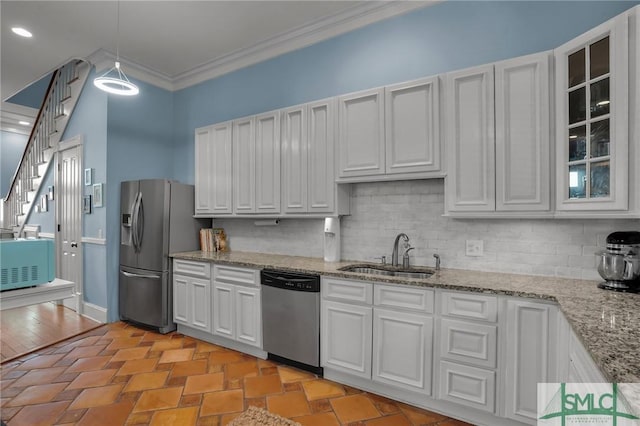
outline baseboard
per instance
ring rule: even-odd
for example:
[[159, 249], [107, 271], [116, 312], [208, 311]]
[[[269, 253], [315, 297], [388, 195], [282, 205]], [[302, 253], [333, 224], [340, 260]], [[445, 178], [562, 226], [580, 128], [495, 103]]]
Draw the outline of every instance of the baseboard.
[[38, 234], [40, 238], [53, 239], [55, 238], [55, 234], [53, 233], [40, 232], [39, 234]]
[[83, 302], [82, 316], [83, 315], [101, 323], [107, 323], [107, 309], [88, 302]]

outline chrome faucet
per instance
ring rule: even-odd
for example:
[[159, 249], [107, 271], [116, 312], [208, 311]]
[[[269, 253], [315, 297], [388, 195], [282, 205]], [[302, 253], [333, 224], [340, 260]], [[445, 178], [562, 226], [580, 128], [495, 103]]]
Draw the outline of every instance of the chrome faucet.
[[394, 243], [392, 254], [392, 266], [399, 266], [398, 255], [398, 249], [399, 239], [402, 237], [405, 243], [409, 243], [409, 237], [404, 233], [399, 233], [396, 237]]

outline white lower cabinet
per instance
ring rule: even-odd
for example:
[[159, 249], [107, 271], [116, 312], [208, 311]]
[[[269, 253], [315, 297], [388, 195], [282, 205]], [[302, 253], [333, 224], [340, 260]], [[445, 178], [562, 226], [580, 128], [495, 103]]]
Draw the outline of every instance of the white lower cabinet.
[[178, 332], [203, 340], [262, 358], [266, 358], [267, 354], [262, 349], [262, 326], [261, 293], [259, 277], [259, 270], [228, 265], [212, 264], [208, 262], [203, 262], [174, 259], [173, 292], [173, 317], [178, 326]]
[[180, 272], [173, 275], [173, 316], [174, 322], [192, 327], [207, 332], [211, 332], [211, 283], [209, 278], [210, 270], [209, 263], [180, 261], [176, 260], [174, 263], [174, 271]]
[[411, 286], [323, 277], [321, 311], [321, 359], [326, 378], [439, 412], [479, 425], [534, 425], [537, 419], [537, 386], [538, 382], [603, 381], [603, 377], [560, 313], [557, 305], [532, 299], [460, 291], [440, 290]]
[[213, 334], [255, 347], [262, 347], [262, 336], [261, 305], [259, 281], [259, 271], [251, 269], [224, 265], [214, 265], [213, 270], [213, 325], [212, 330]]
[[353, 305], [330, 301], [323, 301], [321, 312], [321, 360], [322, 366], [331, 368], [363, 378], [371, 378], [372, 325], [372, 307]]
[[506, 417], [526, 423], [535, 424], [537, 420], [537, 383], [558, 382], [558, 374], [557, 343], [558, 322], [557, 318], [559, 313], [557, 306], [549, 304], [528, 301], [524, 299], [508, 299], [506, 303], [506, 326], [505, 335], [506, 357], [505, 386], [505, 413]]
[[428, 316], [377, 308], [373, 309], [373, 366], [372, 379], [379, 382], [430, 395], [431, 388], [432, 343], [433, 323], [432, 317]]

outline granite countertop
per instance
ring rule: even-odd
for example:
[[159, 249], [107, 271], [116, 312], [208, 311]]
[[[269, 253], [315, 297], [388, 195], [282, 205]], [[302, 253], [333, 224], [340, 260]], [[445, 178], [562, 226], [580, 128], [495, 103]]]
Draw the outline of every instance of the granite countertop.
[[320, 258], [314, 258], [246, 252], [229, 252], [221, 253], [194, 251], [171, 254], [173, 258], [221, 263], [262, 269], [268, 268], [302, 272], [308, 272], [353, 279], [392, 283], [533, 298], [556, 302], [578, 336], [608, 380], [620, 383], [640, 382], [640, 294], [621, 293], [599, 289], [596, 281], [448, 269], [443, 269], [426, 279], [412, 279], [339, 271], [340, 267], [364, 262], [348, 261], [329, 263]]

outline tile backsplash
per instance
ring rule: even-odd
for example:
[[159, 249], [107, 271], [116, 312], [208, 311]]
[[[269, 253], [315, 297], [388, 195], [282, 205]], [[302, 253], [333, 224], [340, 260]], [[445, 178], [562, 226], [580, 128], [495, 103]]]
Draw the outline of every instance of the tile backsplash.
[[[352, 184], [351, 215], [341, 218], [342, 259], [373, 261], [375, 257], [385, 255], [390, 259], [394, 238], [400, 231], [407, 234], [414, 249], [411, 253], [411, 265], [434, 266], [433, 253], [439, 253], [443, 268], [451, 268], [591, 279], [600, 279], [595, 267], [595, 251], [604, 248], [606, 236], [613, 231], [626, 230], [640, 230], [640, 220], [587, 220], [565, 219], [560, 220], [524, 219], [453, 219], [442, 216], [444, 209], [444, 179]], [[232, 250], [266, 252], [281, 254], [317, 257], [323, 257], [323, 221], [316, 219], [283, 219], [278, 226], [257, 227], [251, 219], [215, 219], [215, 226], [225, 227]], [[483, 240], [484, 256], [474, 257], [466, 256], [466, 240]]]

